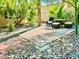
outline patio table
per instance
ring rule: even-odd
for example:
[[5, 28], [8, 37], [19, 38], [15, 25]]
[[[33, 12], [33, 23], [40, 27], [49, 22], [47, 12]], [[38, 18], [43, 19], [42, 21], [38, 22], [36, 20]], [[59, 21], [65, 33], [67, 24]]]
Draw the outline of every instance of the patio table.
[[52, 23], [52, 28], [60, 28], [60, 23], [59, 22], [56, 22]]
[[60, 22], [60, 25], [63, 25], [65, 21], [66, 23], [67, 19], [56, 19], [53, 21], [58, 22]]

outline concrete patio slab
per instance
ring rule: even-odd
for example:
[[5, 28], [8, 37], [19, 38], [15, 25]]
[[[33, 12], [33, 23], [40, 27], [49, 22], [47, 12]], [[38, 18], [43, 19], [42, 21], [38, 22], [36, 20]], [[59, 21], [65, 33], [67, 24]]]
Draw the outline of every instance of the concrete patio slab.
[[24, 33], [20, 35], [21, 37], [27, 40], [32, 42], [33, 43], [38, 47], [40, 48], [48, 44], [53, 41], [54, 41], [59, 38], [65, 36], [65, 35], [74, 31], [74, 28], [69, 29], [65, 28], [53, 29], [50, 27], [46, 27], [44, 23], [43, 25], [30, 31]]

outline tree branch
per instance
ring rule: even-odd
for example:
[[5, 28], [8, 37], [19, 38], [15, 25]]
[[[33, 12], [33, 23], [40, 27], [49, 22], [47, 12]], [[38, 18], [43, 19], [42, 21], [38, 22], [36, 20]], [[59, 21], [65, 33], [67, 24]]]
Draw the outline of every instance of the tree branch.
[[75, 9], [75, 7], [71, 2], [63, 0], [65, 2], [71, 4]]

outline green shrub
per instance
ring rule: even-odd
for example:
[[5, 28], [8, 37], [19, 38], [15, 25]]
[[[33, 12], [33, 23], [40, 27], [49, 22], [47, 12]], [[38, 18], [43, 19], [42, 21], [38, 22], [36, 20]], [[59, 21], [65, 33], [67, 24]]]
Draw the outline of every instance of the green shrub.
[[9, 32], [10, 30], [10, 32], [14, 30], [15, 28], [15, 24], [11, 23], [8, 23], [7, 26]]
[[54, 4], [50, 6], [48, 10], [49, 10], [49, 15], [52, 16], [56, 17], [58, 8], [59, 8], [59, 5], [55, 4]]
[[54, 4], [50, 6], [49, 9], [49, 14], [50, 16], [54, 16], [56, 18], [60, 19], [64, 19], [64, 14], [63, 10], [64, 4]]

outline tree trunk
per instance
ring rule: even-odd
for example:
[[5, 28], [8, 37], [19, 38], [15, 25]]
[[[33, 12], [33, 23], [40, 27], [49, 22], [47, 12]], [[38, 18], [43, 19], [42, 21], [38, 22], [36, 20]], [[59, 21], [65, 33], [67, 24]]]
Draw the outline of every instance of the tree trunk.
[[19, 26], [22, 21], [23, 19], [24, 21], [24, 17], [20, 17], [19, 19], [18, 17], [15, 23], [17, 23], [15, 25], [17, 26], [18, 24]]
[[77, 36], [78, 34], [78, 20], [77, 11], [75, 9], [75, 28], [76, 26], [75, 30]]
[[77, 3], [75, 1], [75, 31], [77, 36], [78, 34], [78, 18], [77, 11], [78, 13], [77, 7]]
[[38, 16], [38, 26], [41, 26], [41, 7], [40, 0], [38, 0], [37, 8]]

